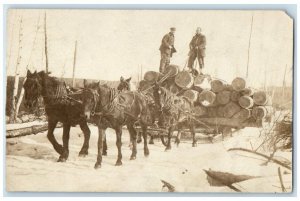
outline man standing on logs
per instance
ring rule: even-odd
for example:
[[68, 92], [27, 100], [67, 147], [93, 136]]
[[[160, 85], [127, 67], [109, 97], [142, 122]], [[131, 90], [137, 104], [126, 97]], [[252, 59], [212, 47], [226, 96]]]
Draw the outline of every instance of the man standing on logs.
[[190, 50], [189, 54], [188, 67], [192, 72], [194, 66], [194, 62], [196, 58], [198, 59], [199, 67], [200, 67], [200, 71], [203, 69], [204, 65], [204, 61], [206, 45], [206, 37], [202, 34], [201, 33], [201, 29], [202, 28], [198, 27], [195, 35], [192, 39], [189, 45]]
[[170, 59], [172, 56], [174, 52], [175, 54], [176, 50], [174, 47], [174, 34], [177, 28], [173, 27], [171, 29], [170, 27], [170, 32], [163, 37], [160, 48], [159, 49], [161, 53], [160, 67], [159, 70], [162, 74], [163, 73], [166, 67], [167, 66], [168, 66], [170, 62]]

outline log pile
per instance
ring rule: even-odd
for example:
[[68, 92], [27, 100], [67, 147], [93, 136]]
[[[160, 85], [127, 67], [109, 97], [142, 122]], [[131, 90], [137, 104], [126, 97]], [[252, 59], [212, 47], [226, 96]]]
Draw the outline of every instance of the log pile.
[[[220, 79], [213, 79], [208, 75], [199, 74], [196, 77], [187, 71], [180, 71], [179, 66], [173, 65], [169, 65], [166, 69], [164, 73], [160, 73], [152, 71], [145, 72], [144, 79], [140, 83], [138, 88], [142, 91], [147, 87], [149, 88], [155, 82], [159, 83], [176, 95], [185, 97], [194, 103], [194, 115], [198, 117], [214, 117], [240, 119], [242, 121], [250, 120], [253, 122], [260, 121], [266, 117], [267, 115], [271, 113], [271, 103], [270, 98], [265, 91], [257, 90], [257, 91], [247, 86], [246, 80], [240, 77], [234, 78], [230, 84]], [[208, 82], [210, 86], [204, 86], [204, 82]]]

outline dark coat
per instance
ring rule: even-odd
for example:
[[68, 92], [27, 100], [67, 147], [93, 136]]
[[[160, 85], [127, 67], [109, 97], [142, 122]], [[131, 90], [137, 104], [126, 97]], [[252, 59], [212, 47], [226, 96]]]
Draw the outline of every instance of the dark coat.
[[[174, 43], [175, 37], [174, 39], [174, 34], [170, 32], [171, 33], [166, 34], [162, 39], [160, 48], [158, 49], [162, 52], [168, 53], [171, 54], [177, 51], [176, 50], [174, 47]], [[172, 46], [172, 48], [169, 47]]]
[[204, 35], [200, 34], [196, 34], [192, 39], [189, 45], [190, 47], [190, 49], [195, 49], [196, 47], [201, 48], [199, 49], [205, 48], [206, 44], [206, 37]]
[[205, 55], [206, 41], [206, 37], [204, 35], [200, 34], [196, 34], [192, 39], [189, 45], [190, 49], [190, 55], [196, 53], [194, 52], [199, 51], [200, 55], [204, 57]]

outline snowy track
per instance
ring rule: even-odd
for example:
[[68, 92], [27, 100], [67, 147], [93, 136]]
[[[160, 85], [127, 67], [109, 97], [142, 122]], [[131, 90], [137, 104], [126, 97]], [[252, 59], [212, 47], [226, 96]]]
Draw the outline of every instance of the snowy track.
[[[234, 192], [227, 187], [218, 187], [210, 186], [206, 179], [206, 175], [203, 169], [209, 169], [237, 174], [244, 174], [263, 177], [242, 182], [234, 185], [244, 192], [281, 192], [277, 171], [278, 165], [270, 163], [266, 166], [260, 165], [265, 161], [258, 156], [240, 152], [226, 152], [228, 148], [238, 147], [251, 148], [250, 141], [253, 146], [257, 143], [258, 129], [245, 129], [236, 136], [225, 141], [213, 144], [200, 144], [196, 147], [192, 147], [191, 141], [182, 142], [179, 147], [173, 146], [171, 151], [165, 152], [164, 147], [158, 139], [153, 146], [149, 144], [150, 156], [146, 158], [143, 154], [143, 144], [138, 144], [138, 150], [137, 159], [133, 161], [129, 160], [131, 152], [129, 146], [129, 133], [124, 129], [122, 141], [123, 166], [114, 167], [117, 157], [117, 149], [115, 145], [115, 135], [112, 129], [107, 130], [108, 156], [103, 157], [102, 167], [97, 170], [93, 169], [96, 160], [97, 140], [97, 128], [90, 125], [91, 133], [89, 155], [84, 158], [79, 158], [78, 153], [83, 142], [83, 136], [79, 127], [71, 128], [70, 143], [70, 155], [67, 163], [56, 163], [58, 156], [47, 139], [46, 132], [34, 135], [7, 140], [6, 149], [6, 179], [8, 191], [45, 191], [110, 192], [162, 192], [162, 179], [172, 184], [178, 192]], [[292, 186], [292, 174], [283, 174], [284, 186], [290, 191]], [[61, 142], [62, 128], [54, 130], [55, 136]], [[277, 153], [291, 160], [291, 152], [281, 152]], [[281, 167], [282, 172], [292, 172]]]

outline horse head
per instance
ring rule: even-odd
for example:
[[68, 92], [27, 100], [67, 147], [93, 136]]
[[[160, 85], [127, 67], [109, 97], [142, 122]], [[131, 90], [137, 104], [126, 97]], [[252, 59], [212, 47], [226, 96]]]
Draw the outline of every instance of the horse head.
[[27, 108], [30, 109], [37, 106], [38, 100], [41, 97], [42, 93], [42, 80], [44, 75], [45, 77], [46, 73], [43, 71], [42, 71], [38, 73], [36, 71], [33, 73], [31, 73], [28, 69], [25, 82], [23, 86], [24, 88], [24, 103]]
[[119, 91], [131, 91], [131, 84], [130, 80], [131, 82], [131, 77], [127, 79], [124, 79], [121, 75], [120, 80], [120, 82], [117, 88]]

